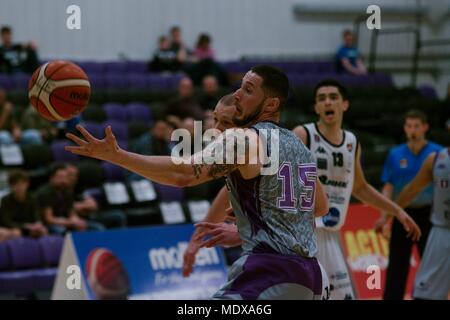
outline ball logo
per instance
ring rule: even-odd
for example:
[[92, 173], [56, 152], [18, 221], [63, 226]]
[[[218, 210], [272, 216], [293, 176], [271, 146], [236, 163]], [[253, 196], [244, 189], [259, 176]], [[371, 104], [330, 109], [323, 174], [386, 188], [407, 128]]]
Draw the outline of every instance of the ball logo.
[[340, 219], [340, 213], [338, 209], [333, 207], [332, 207], [326, 215], [322, 217], [323, 222], [325, 226], [329, 227], [333, 227], [337, 225], [339, 223]]
[[121, 300], [126, 299], [130, 289], [130, 285], [128, 276], [124, 267], [120, 260], [110, 251], [104, 248], [96, 248], [90, 252], [87, 258], [85, 267], [89, 285], [98, 300]]
[[70, 93], [70, 97], [71, 99], [80, 100], [85, 100], [89, 99], [89, 94], [85, 93], [76, 92], [72, 92]]

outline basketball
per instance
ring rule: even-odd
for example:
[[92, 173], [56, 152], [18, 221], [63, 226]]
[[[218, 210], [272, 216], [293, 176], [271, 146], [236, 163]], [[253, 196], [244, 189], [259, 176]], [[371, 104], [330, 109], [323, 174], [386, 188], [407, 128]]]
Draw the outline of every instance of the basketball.
[[89, 286], [90, 286], [97, 299], [103, 300], [112, 299], [118, 300], [121, 299], [126, 299], [129, 289], [129, 281], [128, 276], [120, 260], [109, 250], [102, 248], [97, 248], [91, 251], [86, 261], [86, 272], [88, 279]]
[[48, 62], [40, 66], [33, 74], [28, 84], [28, 96], [32, 105], [39, 113], [44, 118], [51, 121], [63, 121], [71, 119], [81, 113], [87, 105], [90, 97], [90, 84], [86, 73], [77, 65], [69, 61], [58, 60]]

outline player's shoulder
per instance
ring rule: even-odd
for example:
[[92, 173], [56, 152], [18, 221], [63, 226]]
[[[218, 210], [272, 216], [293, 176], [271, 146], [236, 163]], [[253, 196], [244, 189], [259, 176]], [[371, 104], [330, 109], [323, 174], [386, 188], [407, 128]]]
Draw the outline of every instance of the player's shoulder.
[[432, 152], [438, 152], [445, 148], [445, 147], [437, 143], [435, 143], [431, 141], [428, 142], [428, 147], [431, 153]]
[[390, 153], [393, 154], [397, 155], [399, 154], [403, 154], [409, 151], [408, 147], [406, 143], [404, 143], [395, 146], [391, 148]]

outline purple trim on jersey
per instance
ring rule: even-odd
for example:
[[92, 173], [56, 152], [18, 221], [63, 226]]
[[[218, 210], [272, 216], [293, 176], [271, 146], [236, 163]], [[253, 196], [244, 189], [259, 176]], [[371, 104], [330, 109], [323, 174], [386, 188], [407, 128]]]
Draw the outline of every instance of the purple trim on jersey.
[[242, 267], [242, 272], [238, 275], [229, 288], [223, 293], [226, 295], [232, 295], [239, 294], [245, 300], [254, 300], [258, 298], [262, 292], [273, 286], [286, 283], [297, 284], [310, 289], [314, 295], [321, 295], [322, 291], [322, 276], [320, 268], [316, 258], [307, 258], [295, 255], [267, 254], [250, 254]]
[[248, 218], [251, 227], [252, 237], [256, 235], [258, 231], [262, 229], [268, 233], [268, 235], [272, 235], [272, 232], [262, 218], [259, 195], [261, 176], [258, 176], [252, 179], [245, 180], [238, 170], [231, 173], [231, 179], [233, 184], [235, 188], [238, 193], [238, 200], [244, 215]]

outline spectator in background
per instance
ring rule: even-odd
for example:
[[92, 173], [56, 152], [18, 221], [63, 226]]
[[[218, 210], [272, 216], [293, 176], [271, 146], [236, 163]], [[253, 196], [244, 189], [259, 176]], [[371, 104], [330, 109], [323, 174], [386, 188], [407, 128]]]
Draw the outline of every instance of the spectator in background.
[[39, 237], [47, 234], [47, 228], [41, 223], [37, 207], [34, 199], [28, 191], [29, 185], [29, 179], [27, 173], [21, 170], [10, 171], [8, 178], [8, 182], [11, 192], [2, 198], [0, 209], [0, 218], [2, 221], [1, 225], [12, 230], [16, 230], [16, 234], [23, 236]]
[[0, 31], [2, 43], [0, 47], [0, 72], [10, 74], [19, 72], [28, 73], [32, 73], [39, 65], [36, 49], [37, 49], [36, 44], [32, 42], [25, 44], [19, 44], [21, 43], [14, 44], [12, 41], [12, 29], [8, 26], [3, 26]]
[[177, 52], [171, 49], [170, 42], [166, 36], [160, 36], [158, 43], [158, 48], [155, 52], [152, 59], [149, 63], [148, 67], [149, 71], [156, 72], [174, 72], [179, 71], [182, 67], [182, 65], [177, 58]]
[[344, 30], [343, 35], [344, 44], [340, 48], [337, 53], [336, 57], [337, 61], [338, 72], [346, 72], [355, 75], [363, 75], [367, 73], [366, 68], [362, 61], [358, 50], [354, 44], [354, 35], [352, 31], [347, 29], [348, 30]]
[[226, 95], [225, 91], [220, 89], [217, 78], [212, 75], [208, 75], [203, 78], [202, 83], [202, 89], [199, 95], [198, 100], [203, 110], [213, 110], [216, 105], [222, 96]]
[[8, 101], [6, 91], [0, 88], [0, 144], [11, 144], [20, 137], [20, 130], [14, 118], [14, 108], [11, 102]]
[[175, 53], [177, 62], [181, 65], [183, 65], [188, 61], [190, 53], [182, 38], [182, 32], [180, 27], [178, 26], [173, 26], [170, 30], [170, 50]]
[[211, 37], [207, 34], [201, 33], [198, 39], [196, 48], [194, 52], [194, 63], [190, 65], [186, 68], [186, 71], [194, 82], [195, 85], [201, 85], [202, 81], [205, 77], [209, 75], [213, 75], [218, 81], [222, 86], [228, 86], [229, 84], [227, 73], [225, 71], [215, 60], [215, 53], [211, 45], [212, 41]]
[[[386, 160], [381, 180], [385, 183], [381, 192], [390, 199], [395, 199], [401, 191], [416, 175], [429, 154], [440, 150], [442, 146], [429, 141], [425, 137], [428, 127], [427, 119], [425, 114], [416, 110], [411, 110], [405, 115], [404, 129], [407, 139], [407, 143], [394, 147]], [[407, 233], [399, 222], [395, 219], [392, 223], [392, 227], [389, 246], [389, 255], [384, 296], [384, 300], [402, 300], [405, 292], [412, 248], [414, 242], [407, 238]], [[424, 191], [417, 196], [405, 210], [415, 221], [422, 231], [422, 236], [417, 244], [419, 254], [422, 256], [431, 226], [430, 217], [433, 188], [430, 184]], [[386, 233], [387, 222], [390, 220], [384, 212], [377, 222], [375, 226], [376, 231]]]
[[[16, 111], [12, 103], [8, 101], [6, 91], [0, 88], [0, 144], [5, 144], [20, 143], [21, 145], [36, 144], [42, 144], [43, 141], [41, 133], [38, 127], [32, 127], [30, 121], [20, 121], [25, 124], [24, 131], [16, 120]], [[32, 122], [35, 124], [39, 123], [40, 125], [45, 127], [52, 126], [50, 122], [44, 119], [34, 110], [34, 115], [35, 121]], [[29, 118], [30, 111], [35, 109], [30, 105], [21, 117]]]
[[193, 54], [195, 60], [200, 61], [206, 59], [215, 60], [215, 53], [212, 47], [211, 46], [211, 39], [209, 35], [204, 33], [201, 33], [197, 41], [196, 47]]
[[36, 109], [30, 104], [23, 112], [20, 121], [20, 127], [22, 131], [22, 135], [21, 140], [22, 144], [40, 144], [44, 142], [44, 141], [48, 143], [57, 137], [58, 133], [58, 129], [54, 125], [53, 123], [47, 120], [40, 116]]
[[186, 118], [192, 118], [196, 120], [203, 120], [204, 115], [202, 109], [200, 105], [194, 96], [194, 85], [191, 79], [187, 77], [185, 77], [180, 80], [178, 87], [178, 93], [177, 97], [168, 104], [165, 111], [166, 117], [170, 116], [170, 121], [175, 123], [177, 127], [182, 127], [182, 121]]
[[77, 215], [86, 219], [89, 221], [101, 224], [108, 228], [122, 228], [126, 226], [126, 216], [122, 211], [117, 209], [105, 211], [101, 210], [101, 201], [99, 201], [87, 193], [76, 192], [76, 186], [78, 182], [79, 174], [79, 169], [74, 165], [68, 163], [66, 167], [69, 183], [69, 190], [74, 194], [74, 200], [73, 207]]
[[73, 207], [74, 202], [73, 195], [70, 189], [70, 183], [66, 166], [62, 164], [55, 164], [50, 170], [49, 182], [39, 188], [36, 192], [36, 199], [39, 211], [51, 234], [63, 234], [67, 231], [72, 230], [81, 231], [88, 230], [103, 230], [104, 228], [101, 224], [87, 221], [79, 217]]

